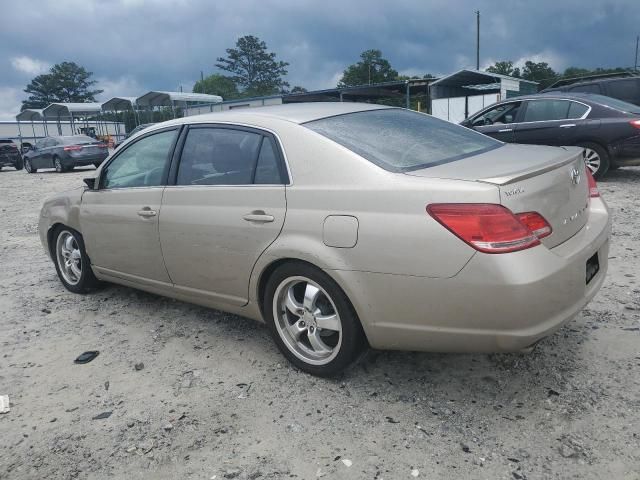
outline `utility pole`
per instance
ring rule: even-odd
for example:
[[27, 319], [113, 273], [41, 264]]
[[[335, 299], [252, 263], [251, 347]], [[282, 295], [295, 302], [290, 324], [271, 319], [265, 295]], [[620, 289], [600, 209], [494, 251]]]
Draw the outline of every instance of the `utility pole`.
[[480, 62], [480, 10], [476, 11], [477, 21], [477, 30], [476, 49], [476, 69], [479, 70]]
[[638, 69], [638, 54], [640, 39], [640, 35], [638, 35], [636, 39], [636, 44], [635, 59], [635, 63], [634, 68], [636, 72]]

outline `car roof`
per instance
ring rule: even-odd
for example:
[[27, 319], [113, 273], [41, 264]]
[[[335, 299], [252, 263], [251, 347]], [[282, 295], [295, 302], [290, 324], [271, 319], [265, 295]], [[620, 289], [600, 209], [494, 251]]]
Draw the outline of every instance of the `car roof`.
[[261, 107], [248, 107], [198, 115], [182, 118], [180, 123], [196, 123], [206, 121], [218, 121], [233, 117], [234, 121], [272, 118], [299, 124], [328, 117], [351, 113], [373, 110], [394, 108], [382, 105], [348, 102], [308, 102], [302, 103], [285, 104]]

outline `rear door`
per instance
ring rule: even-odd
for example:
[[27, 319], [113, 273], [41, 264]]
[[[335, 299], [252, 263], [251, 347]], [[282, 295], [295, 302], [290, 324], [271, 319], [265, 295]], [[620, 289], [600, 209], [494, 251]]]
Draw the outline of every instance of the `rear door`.
[[529, 99], [525, 105], [522, 120], [515, 129], [515, 143], [548, 145], [557, 146], [572, 145], [589, 109], [587, 105], [582, 103], [563, 99]]
[[521, 107], [523, 102], [518, 101], [503, 103], [487, 110], [479, 116], [474, 118], [471, 122], [471, 127], [477, 131], [497, 139], [501, 141], [510, 143], [515, 141], [514, 126], [519, 118]]
[[248, 300], [248, 287], [250, 274], [259, 256], [278, 236], [283, 225], [286, 211], [285, 185], [289, 182], [284, 160], [274, 136], [261, 130], [230, 126], [198, 125], [189, 127], [174, 175], [175, 185], [166, 187], [163, 198], [160, 220], [160, 239], [166, 267], [176, 288], [185, 292], [205, 295], [216, 301], [243, 306]]

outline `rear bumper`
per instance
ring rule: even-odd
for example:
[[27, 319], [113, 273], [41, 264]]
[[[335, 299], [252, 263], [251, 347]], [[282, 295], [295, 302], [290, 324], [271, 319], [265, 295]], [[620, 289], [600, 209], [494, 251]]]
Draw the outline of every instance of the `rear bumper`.
[[19, 153], [14, 153], [16, 154], [0, 154], [0, 166], [13, 166], [20, 161], [21, 157]]
[[624, 164], [629, 162], [633, 162], [633, 164], [640, 164], [640, 134], [638, 136], [621, 141], [611, 146], [611, 151], [615, 162], [619, 164]]
[[92, 165], [96, 163], [102, 163], [108, 156], [108, 152], [103, 154], [90, 155], [82, 156], [69, 156], [61, 160], [63, 165], [66, 167], [77, 166]]
[[[362, 322], [370, 344], [373, 348], [452, 352], [494, 352], [523, 350], [552, 333], [574, 317], [595, 295], [603, 284], [607, 269], [610, 229], [608, 209], [600, 198], [591, 201], [589, 221], [581, 231], [557, 247], [549, 249], [543, 245], [512, 254], [494, 255], [477, 253], [457, 276], [450, 278], [429, 278], [334, 270], [328, 272], [342, 285], [353, 304]], [[597, 252], [601, 269], [590, 283], [586, 285], [586, 261]]]

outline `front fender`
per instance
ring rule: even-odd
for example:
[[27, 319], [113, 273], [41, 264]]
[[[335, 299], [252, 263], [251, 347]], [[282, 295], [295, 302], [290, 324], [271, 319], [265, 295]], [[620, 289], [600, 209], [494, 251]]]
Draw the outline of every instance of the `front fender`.
[[41, 242], [46, 252], [50, 257], [51, 253], [49, 244], [51, 228], [59, 224], [65, 225], [81, 233], [80, 222], [80, 209], [82, 196], [84, 192], [84, 186], [70, 191], [62, 192], [46, 199], [41, 208], [38, 226], [38, 230]]

